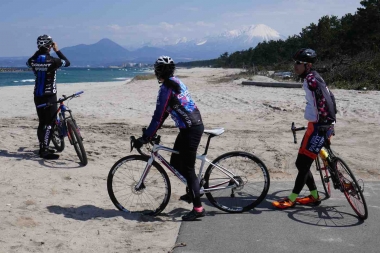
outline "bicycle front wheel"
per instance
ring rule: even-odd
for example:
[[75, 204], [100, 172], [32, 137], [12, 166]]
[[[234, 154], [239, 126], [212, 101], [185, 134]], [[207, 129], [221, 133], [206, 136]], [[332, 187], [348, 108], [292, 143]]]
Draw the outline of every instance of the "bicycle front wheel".
[[85, 166], [88, 162], [86, 153], [82, 142], [82, 138], [80, 135], [79, 130], [72, 120], [67, 120], [68, 133], [68, 137], [70, 141], [71, 144], [73, 145], [78, 157], [80, 160], [81, 164]]
[[55, 148], [58, 152], [62, 152], [63, 151], [65, 146], [64, 139], [63, 135], [60, 132], [57, 125], [54, 125], [52, 137], [52, 142]]
[[[204, 187], [208, 200], [217, 208], [226, 212], [235, 213], [244, 212], [253, 208], [262, 202], [266, 196], [270, 185], [270, 177], [267, 169], [264, 163], [258, 158], [250, 153], [234, 151], [222, 155], [215, 159], [206, 170]], [[233, 173], [233, 177], [228, 176], [225, 172]]]
[[342, 190], [350, 205], [353, 209], [360, 219], [364, 220], [368, 218], [368, 210], [366, 202], [362, 191], [362, 187], [358, 183], [356, 179], [351, 171], [345, 162], [340, 158], [336, 157], [334, 161], [334, 165], [338, 174], [339, 179], [341, 183]]
[[319, 157], [318, 155], [315, 161], [317, 171], [319, 171], [321, 180], [325, 193], [325, 199], [327, 199], [331, 197], [331, 193], [330, 178], [328, 168], [325, 166], [324, 166], [323, 162], [320, 162]]
[[107, 187], [108, 193], [113, 203], [119, 210], [130, 213], [141, 213], [149, 215], [156, 215], [163, 211], [169, 201], [171, 192], [171, 187], [169, 179], [165, 171], [157, 162], [153, 162], [143, 183], [139, 189], [135, 189], [142, 175], [149, 159], [148, 157], [137, 155], [132, 155], [123, 158], [116, 162], [111, 169], [108, 175], [107, 182]]

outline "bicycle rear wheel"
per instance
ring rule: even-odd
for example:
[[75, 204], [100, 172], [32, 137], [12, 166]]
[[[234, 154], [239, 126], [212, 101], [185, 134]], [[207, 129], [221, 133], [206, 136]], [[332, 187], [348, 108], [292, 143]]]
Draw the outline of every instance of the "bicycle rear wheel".
[[[222, 155], [215, 159], [206, 170], [205, 177], [205, 181], [204, 190], [214, 190], [206, 193], [208, 200], [217, 208], [226, 212], [235, 213], [244, 212], [253, 208], [262, 202], [266, 196], [270, 185], [270, 177], [267, 169], [264, 163], [258, 158], [250, 153], [234, 151]], [[219, 166], [230, 172], [234, 175], [233, 179], [221, 171], [217, 166]], [[235, 182], [235, 179], [239, 183], [239, 187]], [[222, 189], [215, 190], [218, 188]]]
[[64, 140], [64, 136], [63, 138], [62, 132], [61, 134], [57, 125], [54, 125], [52, 136], [52, 142], [55, 148], [58, 152], [62, 152], [64, 149], [65, 145]]
[[318, 155], [315, 161], [317, 171], [319, 171], [321, 179], [322, 184], [325, 192], [325, 199], [326, 199], [330, 198], [331, 194], [331, 189], [329, 172], [327, 167], [322, 163], [324, 162], [320, 162], [319, 157]]
[[169, 202], [171, 191], [171, 187], [169, 179], [165, 171], [158, 163], [154, 161], [140, 189], [135, 188], [140, 179], [147, 164], [149, 158], [144, 156], [136, 155], [132, 155], [123, 158], [116, 162], [111, 169], [108, 175], [107, 182], [107, 187], [108, 193], [113, 203], [119, 210], [130, 213], [141, 213], [154, 216], [162, 212]]
[[85, 166], [88, 162], [86, 153], [82, 142], [82, 138], [80, 135], [79, 130], [72, 120], [70, 118], [68, 121], [67, 119], [68, 137], [69, 139], [71, 144], [73, 145], [78, 157], [80, 160], [81, 164]]
[[368, 218], [368, 210], [364, 196], [362, 191], [362, 187], [358, 183], [356, 179], [351, 171], [345, 162], [340, 158], [336, 157], [334, 161], [334, 165], [338, 174], [339, 179], [341, 183], [342, 190], [348, 201], [351, 206], [360, 219], [364, 220]]

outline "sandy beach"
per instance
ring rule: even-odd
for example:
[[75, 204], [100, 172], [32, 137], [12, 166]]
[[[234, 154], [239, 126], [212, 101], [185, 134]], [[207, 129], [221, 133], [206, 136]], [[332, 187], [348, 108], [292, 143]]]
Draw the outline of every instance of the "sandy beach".
[[[179, 196], [185, 193], [184, 186], [175, 178], [171, 177], [172, 195], [169, 204], [160, 216], [152, 217], [126, 214], [117, 210], [109, 199], [106, 182], [108, 173], [113, 164], [122, 157], [130, 155], [129, 136], [141, 136], [141, 128], [149, 125], [154, 109], [159, 85], [155, 79], [141, 81], [96, 83], [58, 84], [58, 95], [70, 95], [83, 89], [84, 94], [66, 104], [71, 108], [85, 139], [84, 144], [89, 161], [87, 166], [81, 167], [73, 147], [68, 144], [57, 161], [46, 161], [38, 157], [38, 145], [36, 133], [38, 122], [33, 99], [33, 86], [0, 87], [0, 164], [0, 252], [168, 252], [174, 247], [181, 222], [181, 215], [190, 210], [191, 205], [178, 201]], [[242, 78], [235, 80], [227, 77], [241, 70], [227, 69], [196, 68], [192, 69], [179, 69], [176, 73], [188, 87], [193, 98], [200, 109], [206, 129], [223, 127], [227, 130], [223, 135], [212, 140], [208, 157], [213, 158], [228, 151], [241, 150], [252, 152], [264, 161], [270, 172], [271, 180], [293, 180], [296, 175], [295, 160], [299, 144], [294, 144], [290, 126], [293, 121], [298, 126], [306, 125], [303, 115], [305, 106], [304, 90], [300, 89], [270, 88], [241, 85]], [[336, 133], [332, 140], [333, 150], [346, 161], [357, 177], [365, 181], [380, 180], [380, 131], [380, 91], [361, 91], [332, 89], [336, 97], [338, 110]], [[171, 146], [178, 132], [172, 120], [168, 118], [159, 133], [162, 137], [162, 144]], [[204, 148], [207, 139], [203, 137], [200, 152]], [[265, 77], [253, 77], [260, 81], [269, 80]], [[299, 132], [298, 137], [300, 142], [303, 133]]]

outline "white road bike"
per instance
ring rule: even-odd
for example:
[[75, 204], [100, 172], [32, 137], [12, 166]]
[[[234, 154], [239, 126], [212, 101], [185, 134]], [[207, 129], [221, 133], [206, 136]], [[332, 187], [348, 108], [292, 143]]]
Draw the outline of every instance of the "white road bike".
[[[207, 145], [203, 154], [196, 157], [200, 160], [200, 166], [198, 175], [201, 191], [201, 195], [205, 193], [209, 201], [217, 208], [226, 212], [233, 213], [239, 213], [251, 210], [262, 202], [265, 198], [269, 189], [270, 183], [270, 177], [267, 169], [264, 163], [254, 155], [250, 153], [239, 151], [228, 152], [211, 161], [206, 157], [211, 138], [221, 135], [224, 131], [223, 127], [218, 129], [206, 130], [203, 132], [208, 135]], [[156, 215], [162, 212], [168, 204], [171, 193], [171, 184], [168, 175], [156, 159], [175, 175], [182, 182], [187, 185], [186, 179], [171, 165], [159, 154], [159, 150], [178, 154], [179, 152], [167, 147], [160, 145], [161, 136], [157, 136], [145, 147], [137, 150], [141, 155], [132, 155], [124, 157], [115, 163], [108, 174], [107, 187], [109, 195], [113, 203], [119, 210], [130, 213], [142, 213], [148, 215]], [[133, 149], [135, 137], [131, 135], [131, 152]], [[205, 172], [204, 169], [206, 163], [209, 164]], [[145, 152], [149, 149], [149, 153]]]

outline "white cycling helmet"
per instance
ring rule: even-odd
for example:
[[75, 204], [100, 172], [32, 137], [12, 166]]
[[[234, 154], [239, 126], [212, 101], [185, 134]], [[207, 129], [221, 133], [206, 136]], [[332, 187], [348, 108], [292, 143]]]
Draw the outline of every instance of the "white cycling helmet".
[[156, 61], [154, 65], [154, 68], [155, 74], [158, 80], [160, 81], [160, 79], [165, 79], [170, 77], [173, 76], [175, 69], [175, 64], [172, 58], [168, 56], [160, 56]]
[[49, 48], [53, 43], [53, 41], [51, 37], [47, 35], [42, 35], [37, 38], [37, 44], [38, 48], [45, 47], [45, 48]]

